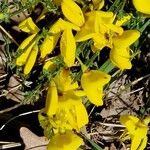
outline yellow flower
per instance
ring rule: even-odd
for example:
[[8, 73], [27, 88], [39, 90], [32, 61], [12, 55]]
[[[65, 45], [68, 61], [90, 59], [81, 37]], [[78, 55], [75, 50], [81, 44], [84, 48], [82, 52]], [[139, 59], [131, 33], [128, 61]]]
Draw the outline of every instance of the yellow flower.
[[64, 15], [69, 21], [76, 25], [80, 27], [81, 26], [84, 24], [84, 18], [81, 8], [72, 0], [62, 0], [61, 4], [61, 8]]
[[61, 32], [63, 32], [61, 37], [60, 44], [61, 55], [63, 56], [65, 64], [69, 67], [73, 65], [75, 60], [75, 57], [76, 45], [74, 37], [72, 31], [73, 30], [79, 31], [80, 29], [79, 27], [73, 24], [63, 20], [61, 18], [50, 28], [49, 33], [53, 35], [47, 35], [42, 44], [40, 49], [41, 51], [41, 57], [43, 58], [48, 54], [52, 52], [52, 51], [55, 47], [61, 34]]
[[50, 141], [48, 145], [48, 150], [77, 150], [78, 148], [83, 142], [82, 138], [81, 138], [75, 134], [71, 131], [66, 131], [66, 133], [62, 134], [56, 134]]
[[123, 29], [120, 27], [113, 24], [114, 16], [115, 15], [111, 12], [97, 11], [92, 11], [85, 14], [86, 18], [85, 24], [82, 26], [80, 31], [78, 32], [77, 33], [75, 37], [76, 41], [79, 42], [84, 41], [89, 39], [93, 39], [94, 45], [94, 47], [92, 50], [95, 52], [94, 48], [96, 49], [100, 50], [106, 46], [111, 47], [111, 38], [114, 32], [120, 35], [123, 33]]
[[18, 27], [23, 31], [28, 33], [32, 33], [32, 34], [40, 32], [39, 31], [39, 29], [33, 21], [31, 17], [28, 17], [28, 18], [21, 22]]
[[37, 44], [35, 44], [32, 49], [27, 59], [24, 69], [24, 73], [25, 75], [29, 74], [33, 67], [35, 63], [38, 53], [38, 51], [39, 49]]
[[24, 73], [25, 75], [29, 74], [33, 67], [35, 63], [38, 53], [39, 48], [38, 47], [38, 42], [36, 38], [37, 34], [39, 31], [39, 29], [33, 21], [31, 17], [29, 17], [19, 24], [19, 27], [22, 31], [33, 34], [31, 35], [24, 40], [20, 45], [18, 48], [18, 50], [23, 50], [23, 52], [16, 60], [16, 65], [21, 66], [25, 65], [24, 69]]
[[120, 34], [122, 34], [123, 31], [122, 28], [112, 24], [112, 22], [114, 19], [114, 14], [112, 12], [96, 11], [92, 11], [90, 12], [89, 12], [85, 14], [86, 18], [85, 24], [82, 26], [80, 31], [78, 32], [77, 33], [75, 37], [77, 42], [85, 41], [86, 40], [90, 39], [94, 37], [95, 33], [99, 33], [104, 34], [108, 32], [110, 30], [114, 31]]
[[68, 29], [64, 30], [64, 31], [62, 35], [62, 37], [60, 41], [60, 45], [61, 55], [63, 56], [65, 64], [69, 67], [70, 67], [74, 64], [75, 58], [76, 48], [76, 44], [75, 39], [72, 33], [72, 30], [71, 29]]
[[115, 65], [122, 70], [125, 69], [130, 69], [132, 66], [130, 59], [130, 48], [129, 50], [130, 45], [134, 43], [139, 37], [140, 36], [140, 32], [136, 30], [126, 30], [128, 31], [124, 31], [122, 35], [114, 37], [113, 40], [113, 47], [110, 52], [110, 58], [111, 60], [114, 64]]
[[78, 88], [77, 83], [73, 83], [69, 74], [70, 73], [69, 70], [65, 70], [64, 68], [58, 75], [57, 74], [54, 80], [56, 82], [52, 82], [48, 90], [48, 92], [46, 102], [45, 111], [48, 116], [50, 119], [50, 124], [51, 122], [53, 129], [54, 127], [54, 133], [65, 132], [63, 131], [75, 129], [78, 131], [79, 131], [81, 127], [88, 123], [88, 116], [85, 108], [83, 104], [81, 99], [82, 91], [76, 92], [78, 91], [77, 88]]
[[102, 101], [103, 93], [103, 89], [104, 85], [108, 83], [110, 80], [111, 76], [103, 72], [96, 70], [91, 70], [91, 71], [83, 73], [82, 77], [81, 78], [81, 83], [82, 87], [86, 94], [90, 102], [96, 105], [96, 106], [100, 106], [103, 105], [103, 99]]
[[57, 109], [58, 103], [58, 96], [57, 91], [56, 84], [52, 81], [49, 86], [47, 95], [45, 107], [45, 111], [48, 116], [51, 116], [55, 114]]
[[132, 0], [134, 6], [138, 11], [143, 13], [146, 14], [150, 15], [150, 0]]
[[25, 65], [24, 70], [24, 74], [28, 74], [31, 70], [32, 69], [36, 59], [38, 52], [38, 48], [36, 40], [34, 40], [34, 39], [36, 35], [37, 34], [33, 34], [31, 35], [24, 40], [18, 48], [18, 49], [23, 50], [25, 51], [18, 57], [17, 57], [16, 61], [16, 65], [21, 66]]
[[148, 124], [150, 122], [150, 118], [145, 118], [143, 122], [138, 119], [137, 117], [129, 115], [124, 115], [120, 117], [120, 121], [122, 125], [123, 124], [126, 128], [130, 137], [131, 137], [131, 150], [143, 150], [146, 146], [147, 140]]

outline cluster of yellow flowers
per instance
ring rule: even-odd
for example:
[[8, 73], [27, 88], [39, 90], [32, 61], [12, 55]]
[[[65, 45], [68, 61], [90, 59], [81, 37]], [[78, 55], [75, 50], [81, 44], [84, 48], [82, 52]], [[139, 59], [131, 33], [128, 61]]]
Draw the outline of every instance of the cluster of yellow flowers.
[[[100, 10], [104, 5], [104, 0], [92, 0], [93, 6], [91, 10], [92, 11], [84, 12], [74, 0], [52, 0], [60, 8], [65, 18], [59, 18], [49, 29], [48, 33], [42, 42], [40, 42], [39, 29], [30, 17], [19, 24], [21, 30], [30, 34], [21, 44], [18, 49], [23, 51], [20, 56], [17, 57], [16, 62], [17, 66], [24, 66], [24, 74], [29, 74], [33, 67], [39, 53], [40, 51], [40, 58], [43, 59], [54, 50], [60, 40], [60, 52], [65, 65], [50, 82], [49, 84], [45, 107], [42, 111], [47, 115], [48, 122], [54, 134], [48, 145], [48, 150], [76, 150], [81, 145], [83, 141], [73, 130], [77, 132], [88, 123], [88, 115], [85, 107], [82, 101], [82, 97], [87, 96], [90, 102], [98, 106], [103, 105], [103, 87], [111, 80], [111, 76], [99, 70], [84, 70], [84, 71], [81, 77], [81, 86], [77, 81], [73, 82], [69, 68], [74, 65], [76, 57], [76, 47], [77, 43], [89, 40], [93, 41], [91, 48], [93, 53], [101, 51], [105, 47], [110, 47], [110, 59], [115, 66], [122, 70], [131, 68], [130, 46], [140, 37], [140, 32], [136, 30], [124, 30], [121, 26], [131, 17], [129, 16], [124, 20], [119, 20], [115, 21], [115, 14], [112, 12], [108, 12]], [[140, 146], [145, 148], [145, 142], [147, 139], [146, 135], [147, 131], [147, 125], [141, 123], [137, 118], [130, 116], [123, 116], [120, 121], [126, 126], [131, 136], [132, 142], [131, 149], [136, 150], [142, 140], [143, 144]], [[44, 69], [48, 70], [52, 70], [56, 67], [55, 63], [50, 60], [44, 64]], [[136, 0], [132, 0], [136, 7], [140, 12], [140, 5], [136, 5]], [[140, 130], [143, 134], [137, 140], [137, 135]], [[42, 112], [39, 115], [39, 120], [42, 121]], [[145, 10], [146, 13], [150, 10]]]

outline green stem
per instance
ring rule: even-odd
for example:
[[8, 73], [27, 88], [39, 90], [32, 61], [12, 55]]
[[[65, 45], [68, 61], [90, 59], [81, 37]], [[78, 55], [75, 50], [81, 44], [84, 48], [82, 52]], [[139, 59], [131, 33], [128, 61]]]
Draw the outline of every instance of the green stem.
[[[96, 58], [99, 54], [98, 50], [95, 54], [94, 52], [94, 55], [90, 58], [92, 59], [87, 60], [87, 62], [85, 63], [87, 67], [90, 67], [93, 63]], [[82, 70], [80, 70], [77, 74], [73, 81], [74, 82], [78, 81], [82, 74]]]
[[150, 25], [150, 18], [139, 30], [141, 33]]

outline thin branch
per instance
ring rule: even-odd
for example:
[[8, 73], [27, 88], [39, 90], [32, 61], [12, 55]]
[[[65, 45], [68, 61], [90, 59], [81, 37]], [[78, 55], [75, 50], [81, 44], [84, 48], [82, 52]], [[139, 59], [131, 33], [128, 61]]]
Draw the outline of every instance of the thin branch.
[[0, 30], [1, 30], [14, 42], [18, 47], [19, 45], [13, 37], [0, 25]]
[[17, 116], [15, 116], [10, 119], [4, 124], [0, 127], [0, 131], [4, 129], [6, 125], [15, 119], [22, 116], [29, 115], [29, 114], [36, 113], [40, 112], [40, 110], [33, 110], [35, 111], [31, 111], [20, 114]]
[[23, 104], [20, 103], [18, 104], [17, 104], [13, 106], [0, 111], [0, 114], [8, 112], [13, 110], [21, 106]]

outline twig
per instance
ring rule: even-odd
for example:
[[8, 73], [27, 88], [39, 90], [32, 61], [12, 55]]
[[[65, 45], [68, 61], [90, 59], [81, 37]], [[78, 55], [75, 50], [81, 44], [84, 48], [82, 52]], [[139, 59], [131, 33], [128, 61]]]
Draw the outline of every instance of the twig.
[[136, 90], [132, 91], [128, 93], [124, 93], [127, 95], [129, 95], [140, 91], [144, 89], [144, 87], [143, 87], [141, 88], [140, 88]]
[[0, 25], [0, 30], [1, 30], [14, 42], [18, 47], [19, 45], [13, 37]]
[[0, 111], [0, 114], [8, 112], [13, 110], [21, 106], [23, 104], [20, 103], [18, 104], [17, 104], [13, 106]]
[[0, 127], [0, 131], [4, 129], [6, 125], [12, 121], [13, 120], [19, 117], [27, 115], [34, 113], [37, 113], [41, 110], [33, 110], [35, 111], [31, 111], [20, 114], [17, 116], [15, 116], [10, 119], [4, 124]]
[[10, 142], [10, 143], [5, 144], [0, 146], [0, 149], [5, 149], [12, 148], [16, 147], [21, 146], [21, 143]]
[[6, 89], [4, 93], [0, 95], [0, 97], [7, 96], [5, 95], [9, 94], [9, 92], [19, 89], [22, 85], [20, 84], [18, 85], [13, 88], [12, 88], [9, 90], [7, 91]]
[[99, 122], [100, 125], [111, 127], [115, 127], [124, 128], [125, 126], [119, 124], [107, 123], [103, 123]]

